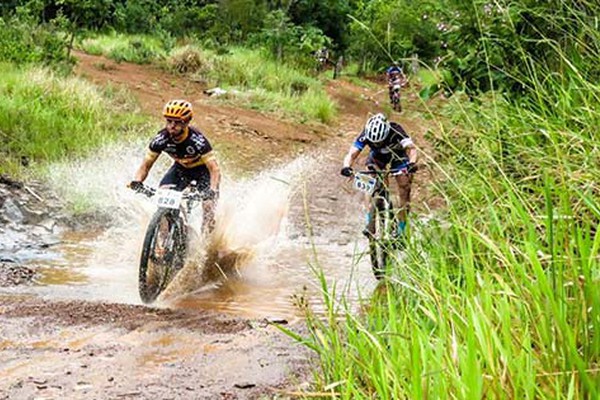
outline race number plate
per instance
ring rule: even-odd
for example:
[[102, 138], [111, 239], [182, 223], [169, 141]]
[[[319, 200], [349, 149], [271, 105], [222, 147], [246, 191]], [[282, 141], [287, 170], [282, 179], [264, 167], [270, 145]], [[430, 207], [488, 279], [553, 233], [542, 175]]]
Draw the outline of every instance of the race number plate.
[[376, 184], [376, 178], [367, 175], [361, 174], [355, 174], [354, 179], [354, 186], [359, 190], [366, 193], [371, 194], [374, 192]]
[[158, 207], [175, 209], [179, 208], [182, 198], [182, 192], [166, 189], [158, 189], [156, 194], [157, 202]]

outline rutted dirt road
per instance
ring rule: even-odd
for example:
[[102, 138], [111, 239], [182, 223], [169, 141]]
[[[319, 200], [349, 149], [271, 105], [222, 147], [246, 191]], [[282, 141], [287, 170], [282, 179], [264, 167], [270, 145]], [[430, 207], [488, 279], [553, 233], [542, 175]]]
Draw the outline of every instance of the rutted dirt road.
[[[225, 308], [177, 306], [158, 308], [104, 301], [69, 300], [33, 295], [6, 280], [0, 293], [0, 399], [224, 399], [291, 398], [295, 392], [308, 389], [310, 353], [277, 330], [276, 325], [283, 324], [295, 331], [303, 330], [298, 318], [257, 313], [254, 317], [229, 311]], [[125, 87], [137, 97], [143, 113], [156, 118], [156, 127], [160, 125], [159, 113], [164, 102], [173, 98], [187, 98], [193, 102], [196, 116], [194, 122], [205, 131], [231, 170], [252, 173], [289, 161], [301, 154], [311, 154], [316, 164], [305, 195], [297, 194], [289, 209], [297, 243], [343, 246], [336, 258], [323, 261], [335, 264], [341, 275], [352, 257], [352, 243], [358, 239], [357, 195], [344, 191], [343, 181], [338, 175], [341, 158], [369, 112], [377, 111], [373, 102], [366, 100], [372, 93], [343, 81], [334, 82], [327, 88], [340, 106], [339, 122], [331, 126], [297, 124], [253, 111], [223, 105], [203, 94], [205, 87], [151, 67], [117, 63], [98, 57], [79, 54], [78, 74], [100, 85], [108, 84]], [[400, 121], [422, 146], [424, 129], [408, 118], [400, 117]], [[431, 202], [418, 176], [414, 193], [415, 207]], [[375, 285], [367, 270], [359, 284], [367, 287]], [[12, 264], [4, 264], [0, 270], [9, 271]], [[296, 263], [306, 263], [306, 259], [296, 259]], [[12, 188], [14, 194], [25, 189]], [[310, 222], [306, 224], [305, 215], [310, 215]], [[28, 199], [35, 203], [37, 195]], [[290, 297], [289, 307], [294, 308]]]

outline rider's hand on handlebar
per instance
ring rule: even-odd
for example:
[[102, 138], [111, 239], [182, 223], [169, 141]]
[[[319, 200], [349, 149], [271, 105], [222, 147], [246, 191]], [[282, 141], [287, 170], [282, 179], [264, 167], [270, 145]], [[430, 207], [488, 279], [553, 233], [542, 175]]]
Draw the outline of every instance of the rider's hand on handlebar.
[[410, 162], [407, 167], [407, 172], [410, 174], [414, 174], [418, 169], [418, 165], [416, 163]]
[[141, 191], [144, 187], [143, 183], [141, 181], [137, 181], [133, 180], [135, 181], [131, 181], [127, 186], [131, 189], [137, 192]]
[[213, 190], [212, 188], [207, 188], [209, 189], [204, 190], [202, 194], [203, 201], [204, 200], [215, 200], [218, 195], [218, 191]]
[[353, 174], [353, 169], [350, 167], [345, 167], [341, 169], [340, 174], [343, 176], [347, 177], [351, 177]]

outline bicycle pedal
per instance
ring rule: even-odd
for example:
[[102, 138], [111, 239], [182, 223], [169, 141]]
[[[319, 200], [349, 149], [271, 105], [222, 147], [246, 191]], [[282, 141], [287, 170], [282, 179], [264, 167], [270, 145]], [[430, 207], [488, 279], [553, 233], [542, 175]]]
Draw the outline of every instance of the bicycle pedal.
[[362, 232], [362, 233], [368, 240], [374, 239], [374, 235], [367, 229], [365, 228]]

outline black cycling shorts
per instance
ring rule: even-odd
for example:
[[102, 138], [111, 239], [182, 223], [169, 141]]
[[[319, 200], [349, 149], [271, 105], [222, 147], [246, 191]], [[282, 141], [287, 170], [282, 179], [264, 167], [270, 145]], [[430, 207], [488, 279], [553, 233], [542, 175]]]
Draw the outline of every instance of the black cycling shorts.
[[382, 170], [388, 167], [392, 171], [392, 175], [396, 175], [408, 167], [408, 158], [400, 158], [389, 155], [377, 155], [371, 152], [365, 163], [368, 168], [372, 166]]
[[194, 180], [198, 183], [198, 190], [202, 191], [210, 188], [210, 174], [207, 167], [203, 165], [191, 168], [185, 168], [178, 163], [174, 163], [163, 177], [160, 183], [160, 186], [169, 185], [173, 190], [182, 191]]

